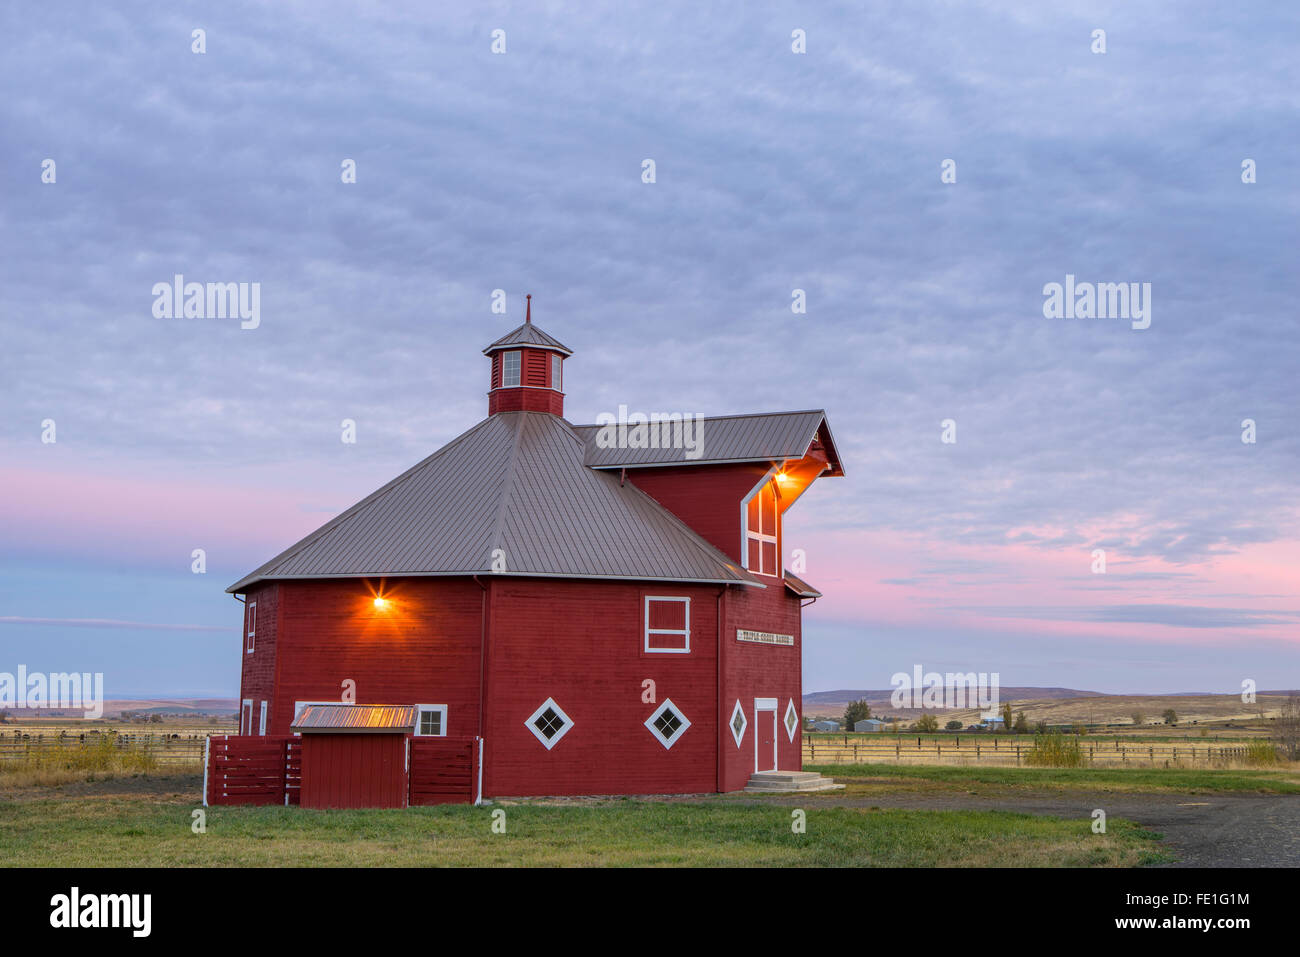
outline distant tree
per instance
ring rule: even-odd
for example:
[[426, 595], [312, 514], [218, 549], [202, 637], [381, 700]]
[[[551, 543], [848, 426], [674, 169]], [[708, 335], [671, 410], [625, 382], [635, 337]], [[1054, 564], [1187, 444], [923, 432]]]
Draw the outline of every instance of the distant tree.
[[961, 720], [950, 720], [945, 724], [946, 730], [955, 731], [961, 730], [963, 726]]
[[1144, 725], [1146, 717], [1143, 712], [1134, 710], [1131, 715], [1131, 719], [1134, 725], [1139, 726]]
[[1273, 741], [1289, 761], [1300, 760], [1300, 695], [1293, 691], [1283, 704], [1272, 732]]
[[916, 722], [914, 726], [917, 731], [923, 733], [932, 733], [938, 730], [938, 721], [932, 714], [922, 714]]
[[159, 724], [163, 722], [162, 714], [155, 713], [150, 716], [149, 721], [151, 723], [157, 723]]
[[1003, 706], [1002, 718], [1003, 716], [1003, 730], [1010, 732], [1014, 722], [1011, 705], [1008, 703]]
[[1029, 726], [1025, 711], [1020, 711], [1015, 715], [1014, 729], [1014, 733], [1019, 734], [1025, 734], [1029, 733]]
[[1178, 722], [1178, 717], [1176, 711], [1173, 709], [1168, 709], [1163, 712], [1163, 720], [1166, 725], [1176, 725]]
[[1048, 723], [1044, 720], [1038, 720], [1035, 725], [1034, 730], [1036, 734], [1044, 734], [1048, 733]]
[[854, 730], [855, 722], [871, 718], [871, 709], [866, 699], [849, 702], [845, 710], [843, 723], [846, 731]]
[[1087, 734], [1087, 727], [1080, 723], [1075, 723], [1072, 727], [1072, 732], [1077, 735], [1083, 735]]
[[9, 711], [5, 710], [0, 712], [0, 723], [7, 723], [11, 716]]

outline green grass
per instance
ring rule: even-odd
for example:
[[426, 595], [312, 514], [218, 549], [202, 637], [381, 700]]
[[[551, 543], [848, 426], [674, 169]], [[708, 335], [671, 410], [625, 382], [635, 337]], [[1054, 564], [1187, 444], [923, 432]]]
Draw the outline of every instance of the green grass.
[[806, 834], [791, 833], [791, 808], [772, 803], [740, 804], [717, 800], [658, 802], [624, 799], [565, 803], [533, 802], [505, 805], [506, 834], [491, 833], [493, 807], [450, 806], [401, 810], [319, 811], [278, 807], [208, 807], [205, 834], [191, 833], [192, 803], [173, 795], [161, 799], [95, 797], [0, 803], [0, 858], [9, 866], [803, 866], [962, 866], [1132, 866], [1168, 860], [1154, 835], [1129, 822], [1111, 819], [1106, 835], [1092, 834], [1089, 821], [985, 811], [927, 811], [866, 808], [817, 808], [811, 800], [806, 806]]
[[839, 781], [875, 785], [880, 792], [906, 790], [970, 790], [971, 786], [1001, 789], [1136, 791], [1159, 793], [1251, 792], [1258, 793], [1300, 794], [1300, 777], [1293, 773], [1265, 771], [1157, 768], [1006, 768], [959, 766], [871, 764], [806, 765], [805, 770], [818, 771]]

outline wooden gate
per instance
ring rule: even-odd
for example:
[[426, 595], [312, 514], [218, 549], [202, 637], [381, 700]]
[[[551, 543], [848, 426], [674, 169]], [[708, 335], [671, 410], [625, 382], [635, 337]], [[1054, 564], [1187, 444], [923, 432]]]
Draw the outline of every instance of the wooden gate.
[[410, 738], [409, 804], [413, 806], [449, 803], [478, 803], [481, 799], [481, 767], [482, 739], [475, 737], [447, 737], [418, 736]]
[[281, 805], [298, 804], [301, 781], [301, 740], [295, 736], [220, 735], [208, 737], [204, 779], [204, 805], [250, 804], [255, 805]]

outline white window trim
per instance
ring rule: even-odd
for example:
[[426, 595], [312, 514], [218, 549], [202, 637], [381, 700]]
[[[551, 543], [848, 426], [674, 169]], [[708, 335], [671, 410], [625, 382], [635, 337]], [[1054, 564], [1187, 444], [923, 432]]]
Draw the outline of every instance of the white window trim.
[[[548, 698], [525, 722], [526, 726], [549, 752], [574, 726], [574, 722], [552, 698]], [[552, 708], [563, 723], [554, 736], [550, 739], [546, 738], [534, 723], [548, 708]]]
[[772, 770], [779, 770], [779, 732], [776, 727], [779, 717], [779, 704], [777, 698], [754, 698], [754, 721], [755, 725], [754, 744], [754, 772], [759, 774], [758, 748], [760, 737], [758, 730], [759, 712], [771, 712], [774, 728], [773, 757]]
[[[240, 713], [240, 735], [251, 735], [252, 731], [252, 711], [253, 699], [242, 699]], [[247, 718], [244, 717], [247, 713]]]
[[[749, 723], [742, 705], [739, 699], [737, 699], [728, 725], [734, 739], [738, 748], [742, 746], [743, 738]], [[738, 733], [735, 727], [736, 716], [739, 715], [741, 726]]]
[[[522, 351], [507, 351], [502, 354], [501, 383], [501, 388], [511, 388], [520, 386], [522, 382]], [[511, 356], [515, 356], [516, 364], [514, 382], [508, 381], [509, 372], [508, 361]]]
[[258, 734], [262, 736], [266, 736], [268, 703], [266, 700], [262, 700], [260, 709], [259, 726]]
[[[643, 640], [643, 650], [647, 653], [690, 654], [690, 597], [672, 596], [647, 595], [644, 599], [644, 616], [645, 624]], [[685, 606], [685, 629], [651, 629], [650, 624], [650, 605], [651, 601], [663, 601], [682, 602]], [[651, 634], [661, 634], [682, 635], [685, 639], [685, 648], [650, 648], [650, 638]]]
[[255, 642], [257, 602], [253, 601], [247, 605], [246, 620], [246, 653], [250, 654], [254, 652]]
[[[800, 717], [792, 698], [790, 699], [786, 711], [783, 723], [787, 731], [790, 742], [794, 742], [795, 734], [799, 731], [800, 725]], [[792, 713], [794, 716], [794, 722], [789, 721]]]
[[555, 353], [551, 353], [551, 388], [555, 391], [562, 392], [562, 357]]
[[[448, 706], [444, 704], [416, 704], [417, 718], [415, 728], [415, 736], [447, 736], [447, 726]], [[438, 711], [441, 715], [440, 724], [440, 732], [436, 735], [425, 735], [420, 730], [422, 722], [421, 718], [424, 713]]]
[[[673, 745], [679, 741], [692, 724], [684, 714], [681, 709], [672, 702], [670, 698], [665, 698], [662, 702], [644, 723], [646, 727], [651, 733], [666, 749], [670, 749]], [[664, 736], [654, 723], [665, 711], [670, 709], [680, 719], [681, 723], [676, 732], [671, 738]]]
[[[773, 465], [757, 485], [741, 500], [740, 507], [741, 531], [741, 566], [749, 571], [773, 577], [782, 577], [782, 556], [779, 538], [780, 524], [780, 509], [774, 505], [776, 527], [779, 534], [770, 536], [760, 532], [751, 533], [748, 524], [748, 504], [754, 496], [760, 494], [763, 488], [772, 483], [776, 495], [775, 476], [781, 467]], [[770, 573], [750, 568], [748, 545], [751, 539], [761, 542], [769, 542], [775, 544], [775, 553], [776, 571]], [[759, 563], [761, 568], [763, 551], [760, 543], [759, 554]]]

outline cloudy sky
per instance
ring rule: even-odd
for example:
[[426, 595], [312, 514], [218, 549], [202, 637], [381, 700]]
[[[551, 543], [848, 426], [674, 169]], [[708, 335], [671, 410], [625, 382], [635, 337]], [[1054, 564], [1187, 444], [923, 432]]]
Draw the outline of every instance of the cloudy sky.
[[[1220, 4], [926, 2], [825, 5], [751, 3], [724, 13], [696, 3], [410, 5], [313, 2], [266, 4], [4, 4], [0, 20], [0, 670], [104, 670], [109, 695], [236, 693], [240, 608], [224, 587], [486, 415], [484, 345], [522, 320], [523, 293], [534, 293], [534, 319], [576, 351], [566, 366], [567, 417], [579, 423], [618, 407], [722, 414], [825, 407], [849, 475], [817, 484], [788, 516], [787, 545], [807, 551], [807, 577], [827, 595], [805, 614], [805, 688], [880, 687], [911, 666], [999, 672], [1005, 684], [1149, 692], [1300, 687], [1299, 336], [1297, 328], [1300, 116], [1299, 12], [1285, 4], [1247, 11]], [[152, 288], [179, 273], [191, 281], [260, 282], [260, 321], [156, 318]], [[1076, 281], [1151, 283], [1149, 329], [1119, 318], [1045, 319], [1044, 285]], [[492, 289], [507, 291], [508, 316], [491, 313]], [[357, 421], [357, 444], [339, 441], [343, 418]], [[192, 549], [206, 549], [207, 573], [191, 573]], [[791, 312], [792, 290], [806, 290], [807, 313]]]

